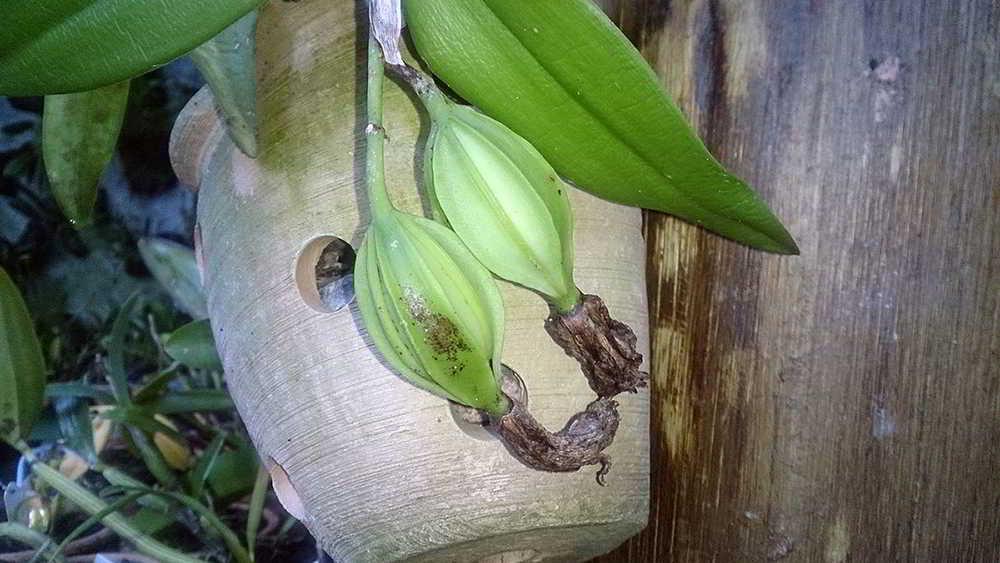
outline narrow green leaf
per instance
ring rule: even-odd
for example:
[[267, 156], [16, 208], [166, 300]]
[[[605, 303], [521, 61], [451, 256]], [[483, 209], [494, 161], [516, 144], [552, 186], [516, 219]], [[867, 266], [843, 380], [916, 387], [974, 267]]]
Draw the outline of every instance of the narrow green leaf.
[[210, 389], [195, 389], [197, 390], [169, 392], [148, 404], [148, 409], [153, 412], [164, 414], [171, 414], [201, 412], [228, 411], [236, 408], [231, 398], [226, 391]]
[[[116, 513], [109, 513], [100, 520], [121, 536], [130, 541], [142, 552], [163, 563], [202, 563], [197, 559], [177, 551], [136, 530], [127, 519]], [[95, 514], [105, 509], [108, 505], [89, 491], [60, 473], [59, 471], [43, 463], [39, 463], [31, 457], [32, 472], [89, 514]], [[22, 452], [30, 452], [25, 446]]]
[[213, 38], [194, 49], [190, 55], [211, 89], [216, 103], [221, 110], [228, 132], [239, 149], [253, 159], [257, 153], [255, 32], [258, 14], [254, 11], [242, 17]]
[[767, 207], [742, 180], [728, 174], [708, 152], [663, 89], [657, 77], [625, 37], [590, 0], [405, 0], [404, 13], [417, 50], [433, 71], [457, 93], [531, 142], [559, 173], [587, 191], [613, 201], [671, 213], [733, 239], [774, 252], [798, 253], [793, 239]]
[[178, 329], [164, 339], [164, 349], [170, 357], [192, 368], [201, 369], [222, 370], [222, 364], [216, 349], [210, 323], [206, 318], [186, 324]]
[[95, 524], [102, 520], [105, 517], [136, 501], [145, 494], [140, 492], [129, 494], [113, 502], [90, 516], [83, 522], [72, 530], [60, 543], [49, 557], [48, 562], [51, 563], [57, 559], [68, 544]]
[[138, 294], [132, 294], [121, 307], [113, 323], [108, 348], [108, 368], [107, 377], [112, 389], [113, 394], [117, 403], [123, 406], [131, 405], [131, 399], [128, 386], [125, 362], [125, 342], [130, 326], [132, 313], [138, 302]]
[[46, 171], [52, 191], [64, 214], [76, 226], [83, 226], [90, 223], [101, 175], [114, 153], [127, 105], [129, 82], [125, 81], [84, 92], [46, 96], [43, 110], [42, 151]]
[[166, 387], [179, 374], [180, 362], [174, 362], [166, 369], [160, 372], [151, 380], [143, 384], [141, 388], [136, 391], [133, 397], [134, 402], [139, 403], [147, 403], [156, 399], [163, 391]]
[[191, 471], [189, 475], [190, 493], [193, 498], [201, 498], [201, 494], [208, 475], [221, 451], [225, 441], [225, 432], [220, 432], [215, 435], [212, 441], [204, 450], [199, 458], [197, 463]]
[[186, 439], [174, 429], [159, 421], [154, 418], [153, 414], [146, 411], [146, 407], [136, 406], [128, 407], [115, 407], [101, 412], [101, 417], [129, 425], [150, 434], [161, 433], [183, 444], [187, 443]]
[[255, 561], [255, 552], [257, 533], [267, 492], [270, 484], [270, 474], [261, 463], [258, 468], [257, 475], [249, 504], [248, 517], [246, 529], [246, 536], [249, 555], [251, 561]]
[[114, 402], [114, 396], [104, 388], [92, 384], [76, 383], [71, 382], [67, 383], [49, 383], [45, 389], [45, 395], [47, 398], [70, 397], [84, 397], [93, 399], [98, 402], [104, 404], [109, 404]]
[[226, 27], [261, 4], [263, 0], [231, 0], [214, 2], [201, 0], [172, 0], [168, 2], [152, 2], [129, 0], [46, 0], [43, 10], [36, 0], [4, 0], [0, 5], [0, 17], [4, 31], [0, 36], [0, 94], [24, 96], [71, 92], [94, 89], [139, 75], [180, 56], [219, 33]]
[[55, 408], [62, 436], [66, 440], [68, 448], [83, 458], [90, 466], [97, 462], [97, 453], [95, 448], [93, 430], [88, 404], [84, 401], [77, 398], [60, 397], [55, 400]]
[[240, 563], [249, 563], [249, 556], [246, 550], [241, 544], [237, 536], [229, 527], [224, 524], [214, 512], [190, 496], [174, 492], [157, 490], [146, 487], [128, 488], [128, 489], [152, 495], [157, 495], [174, 500], [184, 505], [192, 510], [199, 516], [215, 531], [219, 533], [233, 557]]
[[[95, 470], [100, 472], [105, 479], [114, 486], [123, 487], [140, 487], [145, 486], [144, 483], [117, 468], [98, 461], [94, 466]], [[172, 510], [172, 503], [159, 497], [146, 496], [137, 501], [143, 506], [147, 506], [156, 511], [165, 512]]]
[[138, 241], [138, 249], [146, 266], [157, 280], [171, 296], [179, 308], [194, 318], [201, 319], [208, 317], [207, 306], [193, 249], [166, 239], [156, 238], [145, 238]]
[[4, 269], [0, 266], [0, 390], [0, 439], [13, 443], [28, 436], [32, 426], [42, 410], [46, 376], [41, 348], [33, 327], [33, 323], [21, 294]]

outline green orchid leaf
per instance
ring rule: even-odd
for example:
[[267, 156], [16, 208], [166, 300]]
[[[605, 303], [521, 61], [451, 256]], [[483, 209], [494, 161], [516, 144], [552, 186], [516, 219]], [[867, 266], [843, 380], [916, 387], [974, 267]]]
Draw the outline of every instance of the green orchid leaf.
[[114, 154], [126, 109], [130, 83], [126, 81], [84, 92], [46, 96], [43, 110], [42, 147], [45, 167], [51, 189], [65, 216], [77, 227], [89, 224], [97, 195], [98, 183], [106, 166]]
[[230, 0], [226, 1], [174, 0], [155, 2], [128, 0], [47, 0], [43, 3], [33, 0], [4, 0], [0, 5], [0, 17], [4, 31], [0, 35], [0, 94], [13, 96], [42, 95], [90, 90], [132, 78], [162, 65], [200, 45], [261, 4], [263, 0]]
[[257, 14], [255, 10], [242, 17], [219, 34], [193, 50], [190, 55], [211, 89], [215, 101], [222, 113], [229, 135], [240, 150], [250, 158], [256, 157], [257, 151], [255, 37]]
[[612, 201], [670, 213], [747, 244], [779, 253], [798, 253], [795, 242], [771, 211], [743, 181], [727, 173], [706, 149], [660, 85], [659, 80], [628, 40], [590, 0], [404, 0], [404, 15], [418, 52], [434, 73], [460, 95], [531, 142], [559, 173], [585, 190]]
[[207, 319], [202, 319], [187, 324], [177, 329], [164, 340], [164, 350], [172, 358], [192, 368], [201, 369], [222, 370], [222, 364], [217, 352], [210, 324]]
[[46, 377], [41, 348], [33, 327], [33, 323], [20, 293], [4, 269], [0, 266], [0, 387], [3, 391], [0, 395], [0, 438], [12, 444], [28, 436], [32, 427], [42, 410]]
[[156, 279], [171, 296], [178, 307], [193, 318], [202, 319], [208, 316], [207, 306], [193, 249], [163, 238], [147, 238], [138, 240], [138, 249], [144, 263]]

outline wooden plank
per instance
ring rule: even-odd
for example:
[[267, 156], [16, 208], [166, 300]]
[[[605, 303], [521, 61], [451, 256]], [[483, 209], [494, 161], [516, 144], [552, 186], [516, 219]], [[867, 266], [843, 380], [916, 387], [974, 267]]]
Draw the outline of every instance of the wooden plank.
[[746, 0], [613, 0], [608, 3], [720, 160], [754, 184], [796, 236], [803, 256], [781, 257], [755, 252], [659, 214], [647, 215], [648, 270], [653, 338], [653, 502], [646, 532], [599, 561], [672, 562], [730, 561], [999, 561], [1000, 549], [1000, 177], [1000, 5], [991, 0], [906, 0], [825, 2]]

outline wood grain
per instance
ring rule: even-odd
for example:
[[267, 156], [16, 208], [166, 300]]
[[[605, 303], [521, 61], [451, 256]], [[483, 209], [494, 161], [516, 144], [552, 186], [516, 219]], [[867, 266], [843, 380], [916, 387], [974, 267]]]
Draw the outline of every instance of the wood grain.
[[649, 528], [600, 562], [805, 561], [999, 561], [1000, 553], [1000, 233], [1000, 5], [989, 0], [910, 0], [825, 2], [746, 0], [614, 0], [604, 3], [642, 50], [717, 157], [758, 189], [798, 239], [801, 257], [779, 257], [750, 250], [660, 214], [647, 214], [648, 274], [653, 350], [653, 501]]

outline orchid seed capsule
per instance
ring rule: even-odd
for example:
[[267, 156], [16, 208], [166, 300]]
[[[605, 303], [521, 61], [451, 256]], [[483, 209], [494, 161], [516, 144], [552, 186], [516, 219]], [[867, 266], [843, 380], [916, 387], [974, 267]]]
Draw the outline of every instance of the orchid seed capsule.
[[459, 403], [501, 416], [510, 410], [509, 401], [498, 384], [503, 333], [503, 306], [499, 292], [491, 275], [469, 252], [454, 233], [439, 223], [393, 210], [376, 217], [366, 235], [355, 264], [356, 295], [363, 321], [376, 347], [388, 363], [414, 385]]
[[537, 291], [557, 310], [566, 311], [579, 301], [580, 294], [573, 279], [573, 218], [567, 195], [567, 187], [541, 154], [528, 142], [502, 124], [472, 108], [425, 97], [432, 114], [433, 123], [426, 166], [431, 189], [449, 224], [479, 261], [498, 276]]

